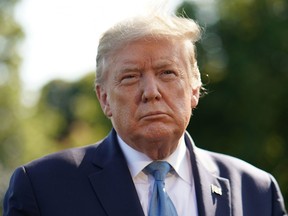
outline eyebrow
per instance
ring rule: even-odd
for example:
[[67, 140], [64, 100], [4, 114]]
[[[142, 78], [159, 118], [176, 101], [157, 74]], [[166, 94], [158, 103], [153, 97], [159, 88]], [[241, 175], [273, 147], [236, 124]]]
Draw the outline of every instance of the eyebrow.
[[158, 60], [154, 63], [153, 63], [152, 67], [156, 69], [164, 68], [165, 67], [175, 65], [177, 66], [178, 65], [176, 61], [169, 59], [165, 59], [167, 58]]
[[138, 67], [140, 66], [134, 63], [128, 62], [130, 63], [125, 63], [121, 66], [120, 71], [121, 73], [135, 71], [141, 71], [141, 67]]

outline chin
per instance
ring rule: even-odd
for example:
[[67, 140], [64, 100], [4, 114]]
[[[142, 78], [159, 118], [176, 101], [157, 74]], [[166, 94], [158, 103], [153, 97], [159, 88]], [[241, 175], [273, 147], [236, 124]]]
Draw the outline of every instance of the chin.
[[156, 127], [155, 126], [146, 128], [141, 132], [144, 132], [143, 136], [147, 137], [146, 138], [146, 139], [157, 140], [161, 140], [166, 139], [173, 138], [176, 136], [182, 137], [181, 136], [182, 134], [179, 128], [174, 129], [176, 128], [167, 127], [167, 125], [163, 126], [164, 125]]

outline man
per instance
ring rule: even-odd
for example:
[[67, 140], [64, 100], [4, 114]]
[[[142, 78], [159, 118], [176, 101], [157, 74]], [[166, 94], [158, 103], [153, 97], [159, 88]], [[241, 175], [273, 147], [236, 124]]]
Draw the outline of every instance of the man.
[[[194, 45], [200, 35], [200, 27], [192, 20], [171, 16], [157, 15], [148, 17], [135, 18], [118, 24], [106, 32], [101, 38], [98, 49], [97, 62], [96, 92], [104, 113], [112, 122], [113, 128], [110, 134], [103, 140], [94, 145], [68, 150], [41, 158], [17, 169], [13, 175], [4, 202], [4, 216], [36, 215], [47, 216], [79, 215], [84, 216], [109, 216], [180, 215], [219, 216], [234, 215], [257, 216], [286, 215], [283, 199], [277, 183], [271, 175], [235, 158], [203, 150], [196, 147], [186, 129], [193, 111], [198, 103], [201, 86], [200, 76], [195, 57]], [[151, 164], [167, 164], [167, 176], [162, 179], [157, 179], [156, 173], [162, 176], [161, 168], [151, 171]], [[172, 212], [160, 213], [167, 205]]]

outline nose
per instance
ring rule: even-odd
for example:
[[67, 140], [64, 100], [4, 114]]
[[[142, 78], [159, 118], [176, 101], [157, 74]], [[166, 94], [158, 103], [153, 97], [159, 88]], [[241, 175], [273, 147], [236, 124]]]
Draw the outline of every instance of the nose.
[[155, 100], [158, 101], [162, 98], [162, 96], [159, 90], [159, 86], [158, 84], [155, 76], [146, 76], [145, 78], [144, 76], [141, 85], [142, 83], [142, 101], [145, 103]]

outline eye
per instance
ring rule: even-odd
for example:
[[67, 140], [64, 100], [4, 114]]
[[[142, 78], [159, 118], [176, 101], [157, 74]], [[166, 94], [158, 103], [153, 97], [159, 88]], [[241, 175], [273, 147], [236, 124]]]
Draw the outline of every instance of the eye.
[[167, 70], [163, 71], [164, 76], [165, 75], [169, 75], [174, 74], [175, 76], [175, 72], [171, 70]]
[[170, 80], [176, 78], [177, 76], [177, 72], [176, 72], [173, 70], [163, 70], [160, 74], [161, 77], [166, 80]]
[[137, 73], [126, 73], [128, 74], [123, 74], [123, 76], [121, 76], [120, 81], [122, 84], [127, 85], [132, 84], [138, 80], [139, 76], [139, 74]]
[[136, 77], [135, 75], [129, 74], [131, 75], [126, 75], [122, 77], [122, 80], [128, 79], [132, 79]]

